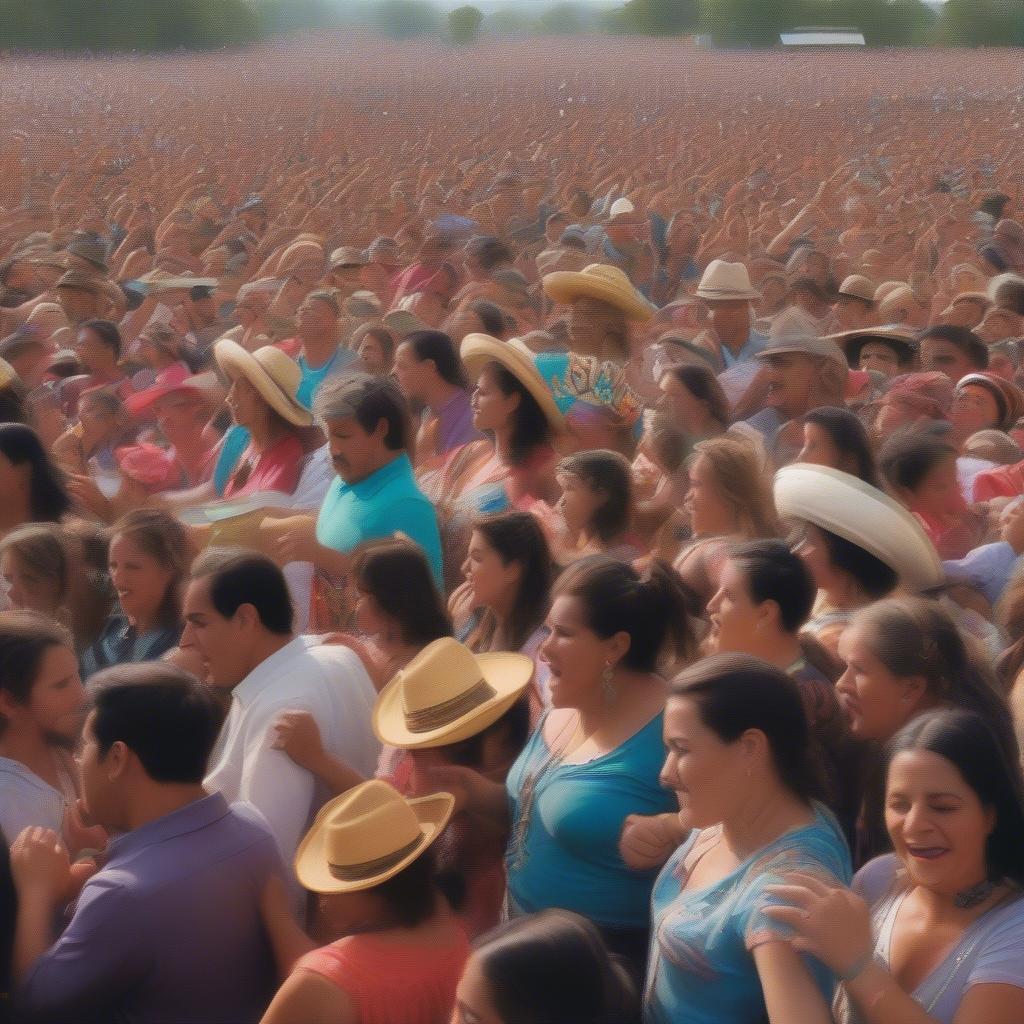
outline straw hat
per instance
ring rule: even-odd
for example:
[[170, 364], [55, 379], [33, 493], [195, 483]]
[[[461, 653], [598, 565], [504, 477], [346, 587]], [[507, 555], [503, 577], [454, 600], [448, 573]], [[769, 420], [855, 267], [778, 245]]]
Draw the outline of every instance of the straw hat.
[[383, 743], [406, 749], [422, 749], [455, 743], [475, 735], [499, 719], [521, 696], [530, 682], [534, 669], [533, 660], [519, 653], [487, 653], [475, 655], [464, 645], [451, 638], [440, 638], [427, 645], [381, 692], [373, 710], [372, 721], [375, 734]]
[[743, 263], [737, 262], [733, 263], [717, 258], [708, 265], [695, 292], [696, 296], [706, 300], [719, 301], [756, 300], [762, 296], [752, 285], [747, 268]]
[[325, 257], [324, 248], [316, 241], [309, 239], [305, 239], [294, 242], [285, 249], [278, 264], [277, 271], [279, 275], [285, 275], [292, 272], [302, 266], [316, 264], [323, 265]]
[[982, 387], [991, 395], [996, 404], [1000, 419], [996, 426], [1001, 430], [1010, 430], [1024, 413], [1024, 393], [1013, 383], [995, 374], [987, 372], [973, 372], [966, 375], [955, 385], [954, 393], [958, 395], [965, 386], [972, 385]]
[[841, 332], [828, 336], [829, 340], [836, 342], [844, 351], [851, 366], [856, 368], [859, 364], [861, 350], [868, 342], [881, 342], [894, 350], [900, 363], [911, 363], [917, 350], [916, 333], [911, 329], [903, 325], [886, 325], [877, 327], [857, 329]]
[[406, 309], [394, 309], [383, 315], [382, 324], [394, 337], [398, 343], [412, 333], [429, 330], [429, 325], [414, 313]]
[[324, 805], [298, 848], [295, 859], [296, 877], [308, 891], [327, 894], [359, 891], [372, 888], [395, 876], [419, 857], [441, 833], [454, 810], [454, 799], [448, 792], [415, 799], [404, 799], [392, 786], [381, 780], [370, 780], [359, 785]]
[[475, 378], [488, 362], [497, 362], [510, 372], [529, 392], [538, 403], [554, 431], [561, 432], [564, 428], [564, 418], [549, 387], [536, 367], [534, 355], [528, 346], [517, 338], [506, 342], [482, 333], [471, 333], [461, 342], [460, 355], [463, 363], [471, 378]]
[[838, 289], [838, 295], [843, 296], [857, 298], [869, 303], [874, 303], [876, 285], [863, 275], [854, 274], [845, 278]]
[[16, 382], [20, 382], [20, 376], [11, 364], [0, 357], [0, 388], [3, 388]]
[[222, 338], [214, 344], [214, 354], [220, 368], [230, 377], [244, 376], [256, 389], [267, 403], [287, 421], [297, 426], [304, 427], [312, 425], [313, 419], [310, 413], [297, 402], [296, 395], [301, 382], [301, 371], [297, 363], [279, 349], [272, 346], [264, 346], [251, 354], [234, 341], [226, 338]]
[[776, 509], [783, 520], [808, 522], [841, 537], [874, 555], [897, 573], [902, 585], [913, 592], [940, 586], [945, 578], [942, 564], [932, 543], [912, 513], [886, 494], [856, 477], [833, 468], [797, 462], [781, 469], [775, 474], [774, 495]]
[[589, 297], [606, 303], [621, 311], [628, 319], [640, 321], [650, 320], [654, 311], [652, 305], [635, 289], [624, 272], [616, 266], [595, 263], [589, 265], [579, 272], [569, 271], [556, 271], [545, 276], [542, 280], [544, 292], [557, 303], [570, 304], [580, 298]]
[[355, 246], [341, 246], [332, 251], [329, 260], [329, 268], [332, 270], [344, 267], [357, 266], [365, 266], [369, 261], [364, 251]]

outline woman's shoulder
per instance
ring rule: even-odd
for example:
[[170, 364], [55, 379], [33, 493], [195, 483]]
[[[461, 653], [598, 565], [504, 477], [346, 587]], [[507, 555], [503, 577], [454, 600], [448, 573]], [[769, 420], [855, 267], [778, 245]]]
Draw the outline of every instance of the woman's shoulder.
[[871, 860], [857, 871], [853, 879], [852, 888], [871, 907], [876, 906], [885, 895], [897, 885], [900, 877], [900, 862], [895, 854], [887, 853]]
[[796, 871], [810, 871], [823, 870], [843, 883], [848, 884], [852, 874], [848, 847], [839, 825], [832, 813], [821, 804], [814, 804], [814, 820], [806, 824], [786, 832], [769, 845], [750, 864], [746, 875], [775, 874]]

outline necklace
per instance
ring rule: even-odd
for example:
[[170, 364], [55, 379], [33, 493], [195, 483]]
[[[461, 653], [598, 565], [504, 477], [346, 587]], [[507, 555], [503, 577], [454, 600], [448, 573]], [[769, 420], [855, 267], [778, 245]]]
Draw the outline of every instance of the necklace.
[[980, 905], [991, 895], [995, 888], [995, 883], [986, 879], [971, 887], [955, 894], [954, 899], [954, 906], [964, 910], [971, 909]]

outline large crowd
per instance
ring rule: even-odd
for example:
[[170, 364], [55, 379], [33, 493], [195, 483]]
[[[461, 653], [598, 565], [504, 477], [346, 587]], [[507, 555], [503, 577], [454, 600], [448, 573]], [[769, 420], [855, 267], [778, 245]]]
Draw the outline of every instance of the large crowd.
[[0, 71], [6, 116], [0, 163], [0, 1021], [79, 1024], [1020, 1024], [1024, 1011], [1024, 165], [1019, 59], [1010, 53], [718, 54], [661, 42], [486, 42], [471, 51], [351, 39], [307, 40], [238, 56], [7, 61]]

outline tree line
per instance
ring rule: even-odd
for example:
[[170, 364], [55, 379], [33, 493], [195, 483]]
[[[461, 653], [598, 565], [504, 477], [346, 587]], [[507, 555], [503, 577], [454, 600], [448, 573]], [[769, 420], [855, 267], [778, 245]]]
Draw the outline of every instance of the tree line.
[[520, 4], [484, 13], [471, 4], [446, 13], [429, 0], [161, 0], [142, 4], [135, 0], [20, 0], [0, 2], [0, 49], [29, 50], [144, 51], [242, 46], [272, 36], [306, 30], [340, 27], [370, 28], [391, 37], [437, 36], [468, 45], [482, 33], [582, 34], [589, 33], [660, 36], [703, 34], [722, 46], [764, 46], [777, 44], [781, 32], [800, 26], [846, 26], [860, 29], [871, 46], [944, 45], [973, 46], [1024, 46], [1024, 0], [948, 0], [942, 5], [924, 0], [632, 0], [607, 8], [558, 0], [540, 10]]

